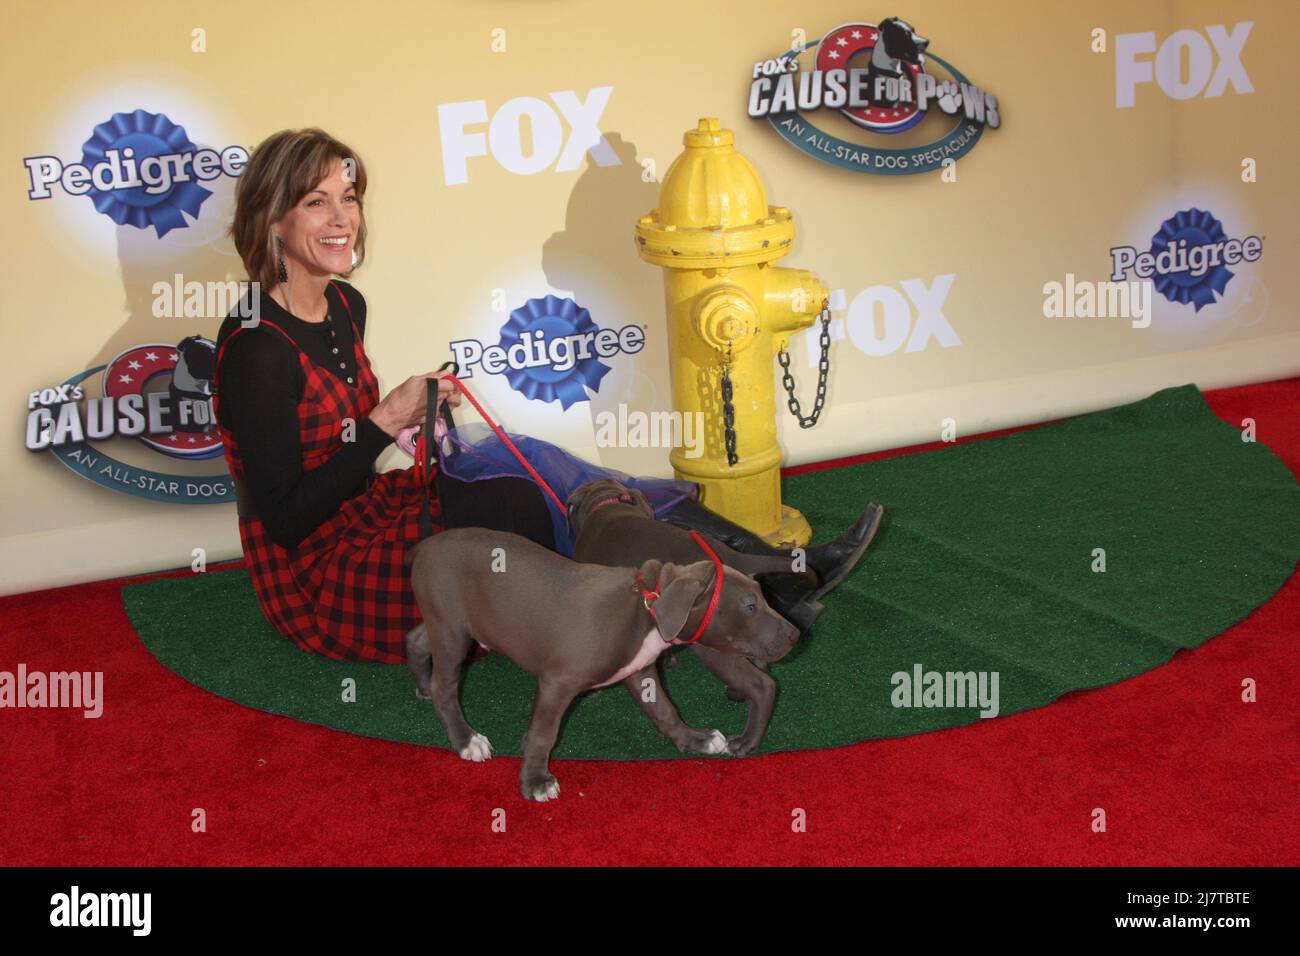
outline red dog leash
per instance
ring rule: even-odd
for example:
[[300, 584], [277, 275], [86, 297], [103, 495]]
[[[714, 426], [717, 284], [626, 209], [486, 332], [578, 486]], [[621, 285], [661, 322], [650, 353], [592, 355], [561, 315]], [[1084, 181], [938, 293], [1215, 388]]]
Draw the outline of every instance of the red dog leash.
[[[537, 471], [530, 465], [511, 440], [499, 427], [474, 396], [453, 373], [449, 372], [445, 377], [454, 384], [470, 401], [486, 422], [520, 462], [528, 472], [553, 500], [563, 513], [566, 509], [565, 505]], [[429, 460], [427, 438], [431, 425], [426, 422], [426, 427], [422, 429], [416, 444], [417, 474], [422, 484], [427, 482]], [[436, 402], [436, 379], [430, 379], [430, 409]]]
[[[533, 478], [555, 502], [561, 513], [566, 512], [566, 505], [526, 459], [515, 445], [499, 427], [474, 396], [451, 371], [446, 376], [469, 400], [486, 422]], [[429, 457], [428, 436], [432, 430], [437, 398], [437, 379], [429, 379], [428, 404], [425, 427], [421, 429], [416, 445], [416, 472], [422, 488], [428, 483]], [[722, 562], [699, 534], [693, 530], [689, 533], [713, 562], [715, 583], [709, 606], [694, 635], [685, 644], [695, 643], [705, 632], [720, 601], [724, 577]], [[658, 625], [651, 603], [660, 596], [657, 587], [652, 591], [646, 588], [638, 570], [635, 579], [634, 590], [640, 590], [647, 610]], [[427, 538], [431, 533], [431, 518], [428, 512], [428, 494], [424, 498], [424, 512], [422, 516], [422, 535]]]

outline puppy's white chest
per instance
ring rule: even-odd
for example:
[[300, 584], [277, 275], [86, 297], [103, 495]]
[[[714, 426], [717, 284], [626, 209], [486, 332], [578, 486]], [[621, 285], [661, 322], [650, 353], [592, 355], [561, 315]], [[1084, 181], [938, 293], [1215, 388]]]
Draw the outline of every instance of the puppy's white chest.
[[671, 645], [664, 641], [657, 628], [652, 628], [646, 635], [632, 660], [608, 679], [600, 683], [592, 685], [593, 689], [608, 686], [622, 680], [628, 676], [639, 671], [654, 662], [661, 653]]

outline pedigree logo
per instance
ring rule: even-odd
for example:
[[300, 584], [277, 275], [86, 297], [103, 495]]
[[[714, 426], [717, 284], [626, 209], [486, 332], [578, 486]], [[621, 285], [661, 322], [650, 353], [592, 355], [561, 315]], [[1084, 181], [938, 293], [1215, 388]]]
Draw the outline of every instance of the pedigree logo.
[[97, 210], [118, 224], [144, 229], [153, 227], [159, 240], [170, 231], [188, 227], [185, 215], [197, 220], [202, 204], [213, 193], [199, 184], [224, 176], [237, 177], [250, 157], [243, 147], [229, 146], [219, 151], [199, 148], [189, 140], [184, 128], [173, 123], [166, 115], [138, 109], [131, 113], [119, 113], [95, 127], [93, 135], [83, 144], [81, 161], [67, 163], [52, 155], [26, 157], [23, 161], [29, 175], [28, 199], [37, 200], [51, 199], [57, 190], [68, 196], [90, 196]]
[[[784, 54], [754, 64], [747, 113], [755, 119], [767, 119], [782, 137], [809, 156], [843, 169], [886, 175], [919, 174], [949, 166], [972, 149], [985, 130], [1002, 125], [998, 98], [970, 82], [957, 68], [928, 50], [929, 42], [912, 24], [893, 16], [877, 23], [855, 22], [835, 27], [820, 40], [809, 43], [800, 41]], [[917, 126], [931, 111], [955, 118], [955, 124], [938, 140], [910, 148], [886, 148], [876, 143], [844, 140], [815, 125], [811, 118], [824, 110], [833, 110], [870, 134], [898, 134]], [[929, 72], [928, 63], [937, 63], [948, 75], [944, 79]]]
[[1117, 282], [1129, 276], [1153, 281], [1156, 292], [1174, 304], [1193, 304], [1195, 312], [1218, 302], [1235, 273], [1231, 268], [1258, 261], [1263, 255], [1263, 239], [1256, 235], [1231, 239], [1213, 213], [1193, 207], [1177, 212], [1160, 224], [1145, 251], [1130, 245], [1114, 246], [1109, 251], [1112, 267], [1111, 280]]
[[511, 387], [530, 399], [545, 402], [559, 400], [564, 411], [576, 402], [590, 400], [586, 390], [597, 391], [609, 367], [600, 360], [623, 353], [636, 354], [645, 346], [645, 331], [638, 325], [628, 325], [617, 330], [597, 327], [587, 310], [571, 300], [550, 295], [532, 300], [510, 314], [495, 345], [474, 338], [449, 342], [449, 347], [459, 367], [458, 378], [469, 379], [479, 370], [491, 375], [504, 374]]

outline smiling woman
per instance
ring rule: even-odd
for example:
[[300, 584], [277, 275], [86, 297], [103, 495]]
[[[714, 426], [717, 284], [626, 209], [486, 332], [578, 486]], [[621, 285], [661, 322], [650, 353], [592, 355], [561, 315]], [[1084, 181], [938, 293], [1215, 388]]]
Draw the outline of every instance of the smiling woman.
[[[317, 128], [276, 133], [257, 147], [239, 181], [231, 234], [253, 284], [249, 298], [227, 316], [218, 337], [214, 397], [224, 452], [236, 489], [241, 541], [260, 608], [277, 630], [302, 648], [337, 659], [404, 663], [406, 634], [421, 620], [406, 568], [406, 550], [419, 540], [423, 502], [430, 501], [434, 534], [454, 527], [478, 527], [515, 533], [555, 551], [557, 538], [547, 500], [533, 481], [507, 473], [462, 480], [436, 468], [432, 488], [421, 481], [415, 467], [374, 474], [374, 461], [399, 432], [425, 419], [429, 378], [439, 378], [438, 393], [455, 406], [461, 398], [453, 383], [432, 372], [411, 377], [382, 399], [363, 344], [367, 305], [358, 290], [333, 276], [350, 276], [364, 258], [366, 171], [354, 151]], [[802, 573], [772, 574], [764, 592], [774, 608], [805, 629], [823, 608], [815, 598], [841, 580], [861, 556], [869, 537], [861, 520], [847, 535], [807, 552], [816, 583]], [[741, 552], [771, 553], [767, 543], [687, 497], [673, 506], [663, 520], [706, 532]], [[595, 467], [553, 449], [573, 469]]]
[[[401, 663], [404, 659], [403, 637], [420, 619], [403, 564], [407, 547], [418, 540], [422, 501], [431, 500], [435, 533], [447, 525], [443, 498], [419, 481], [413, 468], [373, 474], [374, 461], [399, 431], [424, 419], [429, 373], [411, 377], [380, 401], [377, 381], [363, 347], [366, 301], [355, 288], [332, 277], [349, 275], [364, 261], [366, 170], [357, 153], [319, 129], [277, 132], [257, 147], [238, 184], [232, 235], [252, 283], [248, 299], [228, 315], [218, 337], [216, 407], [226, 460], [236, 485], [241, 541], [261, 607], [275, 628], [301, 647], [333, 658]], [[510, 530], [553, 548], [549, 513], [535, 485], [525, 480], [506, 478], [480, 483], [456, 502], [457, 517]], [[439, 393], [456, 406], [461, 398], [448, 380], [439, 382]]]

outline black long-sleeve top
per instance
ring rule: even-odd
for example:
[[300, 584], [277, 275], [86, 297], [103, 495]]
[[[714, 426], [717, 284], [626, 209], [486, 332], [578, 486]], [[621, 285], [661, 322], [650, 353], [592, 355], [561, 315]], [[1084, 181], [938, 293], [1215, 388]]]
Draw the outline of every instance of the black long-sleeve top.
[[[367, 417], [358, 424], [356, 439], [320, 466], [308, 472], [302, 471], [298, 411], [306, 381], [296, 350], [274, 329], [256, 326], [238, 334], [220, 358], [218, 407], [220, 423], [231, 431], [243, 459], [246, 480], [256, 508], [272, 542], [292, 549], [337, 511], [343, 502], [364, 491], [378, 454], [394, 439]], [[260, 290], [260, 317], [276, 324], [303, 350], [311, 361], [353, 389], [359, 380], [353, 352], [352, 323], [333, 286], [325, 287], [332, 322], [309, 323], [293, 315]], [[364, 334], [366, 306], [363, 296], [349, 284], [340, 281], [359, 334]], [[240, 325], [246, 306], [226, 317], [218, 336], [218, 350]], [[331, 341], [330, 326], [336, 331]]]

